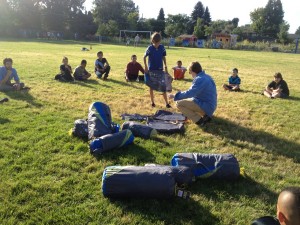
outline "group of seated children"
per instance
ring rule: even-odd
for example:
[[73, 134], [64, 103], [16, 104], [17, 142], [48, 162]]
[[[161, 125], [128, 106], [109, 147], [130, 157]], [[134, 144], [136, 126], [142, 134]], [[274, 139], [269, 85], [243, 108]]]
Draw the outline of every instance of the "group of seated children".
[[[60, 67], [60, 74], [56, 75], [55, 78], [57, 80], [69, 82], [74, 81], [74, 79], [80, 81], [84, 81], [88, 79], [91, 75], [86, 69], [87, 61], [83, 59], [80, 65], [76, 67], [72, 77], [72, 69], [68, 62], [68, 58], [67, 57], [63, 57], [62, 64]], [[103, 76], [103, 80], [107, 80], [110, 71], [110, 67], [106, 58], [103, 58], [103, 52], [101, 51], [97, 53], [97, 57], [98, 57], [95, 62], [95, 73], [97, 77], [97, 78], [101, 79]]]
[[[286, 82], [283, 78], [281, 73], [278, 72], [274, 74], [274, 80], [267, 85], [263, 91], [262, 94], [272, 99], [275, 98], [287, 98], [289, 95], [289, 90], [288, 86]], [[232, 75], [229, 77], [228, 84], [223, 84], [223, 88], [226, 90], [233, 91], [240, 91], [240, 87], [241, 81], [240, 77], [238, 75], [238, 70], [239, 69], [235, 68], [232, 71]]]

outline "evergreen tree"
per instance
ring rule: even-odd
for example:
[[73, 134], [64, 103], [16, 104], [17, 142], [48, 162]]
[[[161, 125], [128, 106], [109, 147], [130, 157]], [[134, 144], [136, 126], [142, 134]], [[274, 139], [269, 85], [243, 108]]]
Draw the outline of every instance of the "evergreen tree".
[[207, 8], [206, 6], [205, 11], [203, 15], [204, 24], [208, 26], [209, 26], [212, 20], [211, 19], [210, 13], [208, 7]]
[[239, 19], [240, 18], [234, 18], [232, 19], [232, 23], [235, 29], [236, 28], [238, 27]]
[[164, 34], [165, 28], [165, 16], [163, 8], [161, 8], [159, 12], [159, 14], [157, 18], [156, 26], [156, 30], [160, 32], [161, 32], [162, 35], [165, 36], [165, 32]]
[[264, 16], [265, 22], [265, 29], [264, 33], [272, 37], [276, 37], [280, 30], [280, 25], [284, 22], [283, 20], [284, 14], [282, 6], [281, 0], [269, 0], [265, 8]]
[[194, 25], [197, 23], [197, 19], [199, 18], [203, 18], [204, 14], [204, 7], [201, 1], [198, 1], [194, 7], [194, 9], [191, 15], [192, 21]]

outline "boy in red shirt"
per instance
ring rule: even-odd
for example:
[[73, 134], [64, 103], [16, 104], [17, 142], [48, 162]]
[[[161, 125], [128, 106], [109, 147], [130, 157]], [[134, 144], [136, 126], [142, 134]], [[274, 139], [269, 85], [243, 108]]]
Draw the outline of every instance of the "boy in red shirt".
[[132, 55], [131, 58], [131, 62], [128, 63], [127, 66], [125, 73], [125, 78], [127, 82], [130, 81], [136, 81], [138, 78], [139, 77], [139, 81], [140, 79], [141, 81], [143, 76], [138, 76], [139, 72], [140, 71], [144, 74], [145, 71], [144, 70], [140, 63], [137, 62], [137, 57], [136, 55]]

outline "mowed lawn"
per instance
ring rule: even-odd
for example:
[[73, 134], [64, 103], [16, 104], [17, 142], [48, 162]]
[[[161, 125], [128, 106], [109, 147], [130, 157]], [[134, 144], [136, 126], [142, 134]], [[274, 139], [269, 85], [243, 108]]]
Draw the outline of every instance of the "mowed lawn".
[[[300, 185], [300, 112], [300, 55], [280, 53], [184, 48], [167, 48], [167, 59], [169, 71], [179, 58], [186, 67], [191, 61], [199, 61], [206, 72], [211, 75], [217, 84], [218, 94], [218, 106], [213, 121], [204, 128], [188, 123], [184, 134], [162, 135], [156, 140], [144, 140], [136, 137], [134, 144], [105, 154], [96, 160], [89, 152], [88, 143], [68, 135], [74, 121], [79, 118], [86, 118], [89, 105], [96, 100], [110, 105], [114, 122], [122, 123], [120, 115], [126, 113], [154, 114], [157, 109], [166, 109], [162, 96], [156, 92], [156, 108], [151, 108], [148, 88], [142, 83], [126, 83], [124, 79], [124, 69], [132, 54], [136, 54], [140, 63], [146, 47], [131, 47], [93, 43], [91, 51], [81, 51], [82, 47], [90, 48], [90, 44], [70, 41], [48, 42], [5, 40], [1, 39], [0, 44], [0, 58], [11, 57], [22, 81], [31, 87], [30, 91], [0, 93], [0, 98], [8, 97], [10, 101], [0, 105], [0, 224], [201, 224], [205, 225], [224, 224], [249, 224], [253, 219], [265, 215], [275, 215], [277, 195], [280, 190], [287, 186]], [[190, 201], [176, 198], [169, 200], [146, 200], [142, 199], [110, 200], [103, 197], [101, 190], [101, 180], [104, 167], [114, 165], [141, 165], [152, 163], [169, 165], [172, 157], [177, 152], [224, 153], [233, 153], [237, 158], [246, 175], [235, 182], [199, 180], [188, 189], [193, 193]], [[95, 75], [87, 82], [61, 83], [53, 79], [58, 72], [63, 56], [67, 56], [74, 69], [83, 58], [88, 61], [87, 69], [92, 73], [96, 54], [101, 49], [112, 67], [108, 82], [97, 79]], [[265, 85], [272, 80], [274, 72], [281, 72], [289, 86], [291, 95], [289, 99], [268, 99], [260, 94]], [[235, 66], [239, 69], [243, 91], [238, 93], [226, 92], [221, 87]], [[174, 91], [187, 89], [193, 80], [187, 73], [185, 80], [173, 82]], [[171, 101], [172, 111], [176, 111], [175, 104]]]

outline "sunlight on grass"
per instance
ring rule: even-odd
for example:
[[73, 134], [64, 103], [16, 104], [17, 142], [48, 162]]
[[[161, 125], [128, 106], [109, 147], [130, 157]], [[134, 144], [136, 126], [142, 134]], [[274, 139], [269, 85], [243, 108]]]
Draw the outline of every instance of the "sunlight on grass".
[[[73, 42], [52, 42], [12, 41], [0, 41], [1, 57], [13, 57], [15, 67], [24, 83], [31, 87], [31, 91], [18, 93], [0, 93], [0, 97], [8, 97], [10, 101], [0, 106], [0, 175], [1, 179], [0, 192], [0, 224], [179, 224], [249, 224], [254, 218], [266, 215], [275, 215], [277, 192], [288, 185], [299, 185], [300, 181], [300, 147], [299, 126], [300, 96], [299, 55], [280, 53], [186, 48], [167, 48], [167, 60], [169, 71], [180, 59], [186, 67], [191, 61], [200, 61], [203, 68], [216, 81], [218, 92], [218, 107], [212, 122], [202, 129], [191, 123], [187, 123], [184, 134], [157, 136], [164, 141], [136, 139], [134, 144], [105, 154], [98, 160], [89, 154], [88, 143], [68, 135], [75, 119], [87, 117], [89, 105], [95, 101], [103, 101], [111, 107], [113, 121], [122, 123], [120, 115], [126, 113], [152, 114], [159, 109], [165, 109], [163, 98], [160, 93], [155, 93], [156, 108], [151, 107], [148, 87], [142, 83], [125, 83], [124, 70], [132, 54], [136, 54], [140, 63], [146, 47], [135, 48], [117, 45], [108, 45], [93, 43], [91, 51], [81, 52], [82, 47], [89, 47], [91, 43]], [[234, 153], [248, 176], [233, 183], [203, 180], [197, 182], [190, 188], [193, 195], [190, 201], [175, 199], [168, 201], [149, 200], [113, 201], [104, 198], [101, 192], [101, 178], [104, 167], [114, 165], [143, 165], [147, 163], [156, 163], [169, 165], [172, 156], [177, 152]], [[84, 59], [88, 60], [87, 70], [92, 73], [92, 77], [88, 82], [61, 83], [54, 80], [63, 56], [67, 56], [73, 69]], [[271, 100], [259, 94], [277, 71], [282, 73], [290, 88], [291, 98]], [[103, 51], [112, 69], [107, 82], [95, 78], [93, 63], [99, 50]], [[233, 67], [238, 67], [242, 83], [242, 92], [236, 93], [222, 91], [222, 84], [226, 82]], [[172, 82], [174, 90], [185, 90], [191, 86], [191, 78], [188, 73], [185, 80]], [[175, 103], [171, 100], [172, 111], [176, 111]]]

